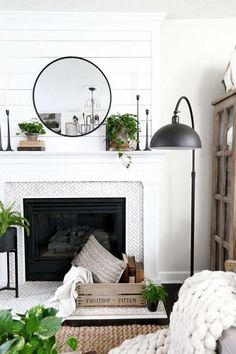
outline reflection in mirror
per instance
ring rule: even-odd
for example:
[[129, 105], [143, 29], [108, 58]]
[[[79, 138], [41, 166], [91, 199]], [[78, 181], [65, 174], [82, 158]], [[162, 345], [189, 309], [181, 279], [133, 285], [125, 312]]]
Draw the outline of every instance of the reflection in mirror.
[[109, 83], [103, 72], [93, 63], [85, 59], [77, 57], [64, 57], [56, 60], [48, 64], [39, 74], [35, 82], [33, 90], [33, 101], [36, 112], [43, 123], [51, 130], [56, 133], [67, 136], [79, 136], [91, 133], [101, 125], [108, 114], [111, 104], [111, 91]]

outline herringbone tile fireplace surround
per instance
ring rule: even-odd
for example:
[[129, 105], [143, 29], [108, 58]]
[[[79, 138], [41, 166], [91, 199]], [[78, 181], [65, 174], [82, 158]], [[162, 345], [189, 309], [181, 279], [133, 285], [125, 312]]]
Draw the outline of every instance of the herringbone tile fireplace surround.
[[[159, 185], [159, 169], [160, 153], [137, 153], [133, 152], [133, 163], [130, 169], [126, 169], [118, 158], [116, 153], [104, 152], [84, 154], [71, 154], [43, 153], [35, 154], [25, 153], [19, 155], [13, 152], [9, 160], [9, 153], [4, 153], [1, 163], [0, 192], [1, 199], [8, 204], [15, 202], [15, 209], [23, 211], [23, 202], [24, 198], [110, 198], [114, 197], [126, 199], [126, 252], [135, 256], [138, 261], [144, 261], [144, 276], [159, 279], [159, 239], [158, 235], [159, 195], [158, 191]], [[18, 235], [19, 265], [19, 279], [21, 283], [25, 281], [25, 259], [24, 238], [20, 229]], [[5, 268], [4, 254], [0, 256], [1, 269]]]

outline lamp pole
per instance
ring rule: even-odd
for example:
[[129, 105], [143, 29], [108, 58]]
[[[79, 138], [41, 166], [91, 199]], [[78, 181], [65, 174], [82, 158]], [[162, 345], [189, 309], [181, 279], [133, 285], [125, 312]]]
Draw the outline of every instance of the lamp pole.
[[[194, 259], [195, 217], [195, 180], [196, 176], [195, 167], [195, 149], [201, 148], [202, 146], [201, 140], [194, 127], [194, 121], [193, 114], [190, 102], [186, 96], [181, 96], [177, 102], [172, 118], [172, 122], [162, 127], [156, 131], [151, 140], [150, 147], [154, 149], [166, 149], [168, 150], [177, 149], [184, 150], [182, 149], [192, 150], [192, 159], [191, 182], [191, 223], [190, 246], [190, 275], [192, 276], [194, 273]], [[190, 114], [191, 120], [191, 126], [186, 125], [179, 122], [179, 106], [183, 99], [185, 100], [188, 106]]]
[[[194, 251], [195, 229], [195, 181], [196, 177], [195, 164], [195, 151], [193, 148], [192, 153], [192, 160], [191, 181], [191, 225], [190, 246], [190, 275], [191, 277], [194, 273]], [[192, 113], [192, 108], [190, 102], [186, 96], [181, 96], [178, 101], [175, 108], [174, 113], [173, 119], [178, 122], [179, 118], [177, 114], [179, 113], [178, 108], [182, 100], [185, 100], [188, 106], [190, 114], [191, 120], [191, 125], [193, 130], [195, 130], [193, 112]]]

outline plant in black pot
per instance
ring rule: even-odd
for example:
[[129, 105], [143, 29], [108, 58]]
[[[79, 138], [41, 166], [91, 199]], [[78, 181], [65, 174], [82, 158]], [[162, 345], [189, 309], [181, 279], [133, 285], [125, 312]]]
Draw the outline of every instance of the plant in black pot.
[[152, 281], [148, 281], [147, 284], [142, 293], [142, 297], [146, 300], [146, 305], [149, 311], [154, 312], [157, 310], [157, 307], [160, 299], [163, 303], [168, 295], [166, 290], [165, 287], [157, 284]]
[[19, 135], [23, 134], [26, 136], [27, 140], [37, 140], [39, 135], [43, 135], [47, 133], [46, 132], [43, 127], [43, 124], [38, 121], [38, 120], [34, 118], [29, 121], [26, 121], [18, 124], [20, 131], [16, 134]]
[[17, 211], [13, 211], [13, 206], [14, 204], [9, 207], [4, 207], [4, 205], [0, 200], [0, 252], [8, 252], [12, 251], [15, 247], [16, 233], [16, 227], [14, 226], [19, 226], [24, 228], [26, 232], [27, 235], [29, 235], [29, 223], [27, 219], [21, 216], [21, 214]]
[[122, 151], [131, 150], [131, 143], [137, 140], [137, 131], [138, 123], [135, 115], [128, 113], [122, 115], [118, 113], [119, 114], [114, 114], [108, 117], [107, 119], [106, 136], [108, 149], [112, 151], [118, 151], [118, 155], [122, 160], [122, 161], [127, 168], [131, 165], [131, 157]]

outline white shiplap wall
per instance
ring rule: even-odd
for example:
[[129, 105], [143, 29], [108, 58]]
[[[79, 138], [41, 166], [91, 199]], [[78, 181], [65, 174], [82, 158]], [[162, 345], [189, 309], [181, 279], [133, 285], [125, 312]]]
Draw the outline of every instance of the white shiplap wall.
[[[141, 149], [144, 148], [145, 122], [145, 109], [150, 108], [150, 129], [151, 127], [151, 117], [158, 113], [159, 81], [159, 28], [164, 17], [163, 14], [99, 13], [40, 13], [0, 12], [0, 120], [2, 131], [3, 145], [6, 145], [6, 119], [4, 111], [7, 107], [10, 111], [12, 145], [15, 149], [20, 138], [16, 135], [18, 122], [29, 119], [36, 116], [32, 103], [32, 88], [37, 75], [46, 64], [59, 57], [68, 56], [76, 56], [88, 59], [98, 65], [108, 78], [112, 91], [112, 106], [109, 114], [118, 112], [123, 113], [127, 112], [136, 113], [136, 94], [140, 94]], [[47, 150], [54, 151], [93, 151], [105, 149], [105, 127], [103, 126], [85, 137], [72, 138], [62, 137], [47, 130], [47, 135], [42, 138], [46, 141]]]

